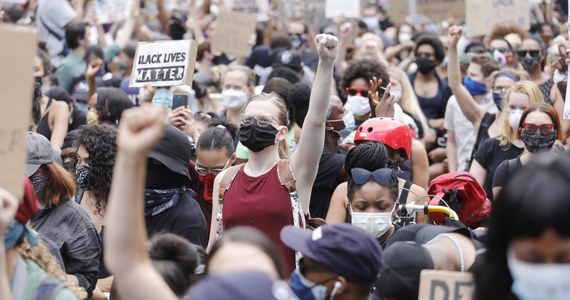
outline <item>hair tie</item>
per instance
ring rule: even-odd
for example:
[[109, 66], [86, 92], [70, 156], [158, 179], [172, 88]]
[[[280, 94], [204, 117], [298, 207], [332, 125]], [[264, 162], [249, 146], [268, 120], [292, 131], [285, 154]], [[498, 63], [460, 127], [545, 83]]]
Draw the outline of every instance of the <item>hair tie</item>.
[[501, 77], [506, 77], [511, 79], [515, 82], [519, 80], [514, 75], [509, 72], [503, 71], [501, 72], [500, 72], [495, 76], [495, 80]]

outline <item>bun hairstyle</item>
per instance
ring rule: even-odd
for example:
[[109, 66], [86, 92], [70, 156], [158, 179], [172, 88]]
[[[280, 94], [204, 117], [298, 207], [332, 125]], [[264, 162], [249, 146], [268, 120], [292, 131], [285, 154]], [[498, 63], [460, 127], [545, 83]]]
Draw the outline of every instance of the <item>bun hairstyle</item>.
[[189, 288], [203, 276], [204, 270], [204, 263], [206, 259], [206, 253], [201, 247], [191, 243], [183, 238], [171, 233], [156, 235], [151, 241], [149, 247], [149, 255], [151, 259], [153, 267], [158, 271], [174, 293], [179, 297], [183, 297]]
[[208, 151], [226, 149], [228, 158], [234, 153], [235, 149], [235, 145], [234, 141], [237, 137], [238, 133], [238, 129], [235, 125], [219, 120], [214, 120], [209, 123], [209, 128], [204, 131], [198, 140], [196, 148], [199, 150]]

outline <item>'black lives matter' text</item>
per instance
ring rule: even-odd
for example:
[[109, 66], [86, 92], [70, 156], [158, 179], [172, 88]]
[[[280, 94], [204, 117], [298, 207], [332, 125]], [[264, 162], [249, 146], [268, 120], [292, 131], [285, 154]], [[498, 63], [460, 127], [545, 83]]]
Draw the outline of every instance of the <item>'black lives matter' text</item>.
[[156, 82], [175, 81], [179, 81], [184, 79], [186, 66], [172, 66], [170, 67], [166, 67], [144, 68], [139, 68], [136, 72], [136, 82]]

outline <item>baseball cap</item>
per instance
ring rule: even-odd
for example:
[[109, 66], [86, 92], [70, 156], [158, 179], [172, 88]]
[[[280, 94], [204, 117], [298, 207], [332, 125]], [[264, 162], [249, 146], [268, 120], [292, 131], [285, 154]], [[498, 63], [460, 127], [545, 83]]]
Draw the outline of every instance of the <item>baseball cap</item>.
[[170, 170], [178, 174], [186, 176], [190, 179], [189, 167], [189, 163], [191, 156], [191, 145], [187, 136], [176, 128], [170, 125], [166, 125], [164, 129], [164, 135], [158, 144], [149, 152], [148, 157], [155, 159], [164, 165]]
[[29, 177], [35, 173], [39, 169], [41, 165], [48, 164], [54, 162], [54, 151], [51, 144], [47, 138], [40, 134], [32, 132], [29, 132], [27, 136], [27, 159], [25, 169], [25, 176]]
[[285, 66], [290, 68], [296, 71], [300, 71], [303, 67], [303, 64], [302, 59], [300, 55], [289, 50], [285, 50], [278, 52], [275, 56], [273, 66]]
[[359, 284], [369, 284], [374, 282], [380, 270], [382, 263], [382, 251], [377, 240], [371, 235], [363, 229], [347, 224], [335, 224], [333, 225], [326, 225], [319, 227], [313, 231], [309, 231], [289, 225], [285, 227], [281, 230], [281, 240], [289, 247], [296, 251], [300, 252], [305, 256], [324, 264], [331, 270], [344, 277], [351, 282]]
[[380, 298], [413, 299], [418, 299], [420, 276], [420, 272], [425, 269], [434, 269], [434, 263], [432, 258], [428, 251], [423, 245], [412, 242], [397, 242], [386, 248], [384, 252], [384, 264], [382, 268], [376, 284], [376, 290], [377, 294]]
[[266, 273], [255, 271], [256, 272], [249, 271], [247, 272], [240, 272], [217, 276], [211, 276], [199, 282], [191, 288], [188, 294], [184, 299], [194, 299], [221, 300], [229, 299], [238, 300], [269, 300], [273, 299], [278, 300], [291, 300], [298, 299], [292, 292], [286, 283], [282, 281], [273, 281]]
[[82, 102], [87, 102], [88, 100], [88, 94], [89, 88], [87, 82], [84, 80], [78, 80], [73, 84], [72, 88], [72, 92], [71, 96], [74, 100]]
[[121, 88], [122, 78], [109, 72], [104, 74], [104, 75], [100, 77], [96, 77], [96, 87], [108, 87]]

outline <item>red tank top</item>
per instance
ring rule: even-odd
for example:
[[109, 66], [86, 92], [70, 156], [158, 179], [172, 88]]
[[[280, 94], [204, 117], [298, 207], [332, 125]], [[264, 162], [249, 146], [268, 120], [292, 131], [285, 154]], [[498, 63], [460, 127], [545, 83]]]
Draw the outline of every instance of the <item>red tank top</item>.
[[229, 189], [224, 196], [223, 213], [223, 227], [225, 231], [237, 226], [247, 226], [255, 228], [264, 233], [280, 250], [287, 271], [292, 272], [295, 267], [295, 256], [293, 251], [283, 244], [280, 238], [280, 232], [283, 227], [287, 225], [293, 225], [291, 200], [288, 192], [280, 183], [276, 166], [269, 171], [261, 176], [255, 177], [248, 176], [242, 167], [238, 172]]

